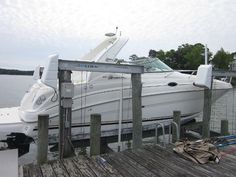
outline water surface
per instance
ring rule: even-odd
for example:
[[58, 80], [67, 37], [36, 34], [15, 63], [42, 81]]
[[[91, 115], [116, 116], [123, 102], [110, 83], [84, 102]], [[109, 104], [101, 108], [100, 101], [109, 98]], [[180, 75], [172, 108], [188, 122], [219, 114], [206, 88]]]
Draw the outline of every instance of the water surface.
[[0, 108], [5, 107], [10, 107], [19, 106], [22, 98], [25, 93], [30, 87], [33, 83], [34, 82], [32, 78], [32, 76], [11, 75], [0, 75], [0, 81], [1, 85], [0, 90]]

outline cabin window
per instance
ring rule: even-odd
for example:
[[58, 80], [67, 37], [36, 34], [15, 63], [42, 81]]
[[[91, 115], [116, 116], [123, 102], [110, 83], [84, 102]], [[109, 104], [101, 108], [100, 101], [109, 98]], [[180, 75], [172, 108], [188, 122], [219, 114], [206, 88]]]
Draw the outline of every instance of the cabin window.
[[169, 71], [173, 71], [172, 69], [160, 60], [157, 58], [148, 58], [145, 57], [137, 59], [133, 61], [132, 60], [132, 64], [134, 64], [144, 66], [145, 71], [148, 72], [154, 72], [159, 71], [159, 72], [163, 71], [167, 72]]

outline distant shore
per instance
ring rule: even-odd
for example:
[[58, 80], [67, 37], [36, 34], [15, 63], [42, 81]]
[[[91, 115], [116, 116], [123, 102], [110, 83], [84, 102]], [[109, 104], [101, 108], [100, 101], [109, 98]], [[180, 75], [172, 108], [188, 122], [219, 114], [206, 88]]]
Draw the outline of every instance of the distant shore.
[[0, 68], [0, 75], [33, 75], [33, 72], [35, 71], [25, 71], [13, 69], [6, 69]]

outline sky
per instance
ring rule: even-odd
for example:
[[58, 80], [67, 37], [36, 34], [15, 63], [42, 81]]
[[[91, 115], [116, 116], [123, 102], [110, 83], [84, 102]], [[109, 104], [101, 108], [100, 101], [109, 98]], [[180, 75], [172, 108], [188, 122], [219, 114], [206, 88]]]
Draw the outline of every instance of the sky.
[[165, 50], [176, 49], [181, 45], [185, 43], [195, 44], [199, 42], [203, 44], [207, 44], [209, 49], [214, 53], [222, 47], [229, 52], [236, 52], [236, 0], [66, 0], [0, 0], [0, 68], [33, 69], [39, 65], [44, 65], [47, 61], [49, 55], [57, 53], [62, 59], [78, 59], [95, 47], [104, 39], [104, 34], [108, 32], [114, 32], [117, 25], [123, 36], [129, 37], [129, 41], [117, 57], [127, 59], [130, 55], [135, 54], [139, 56], [147, 56], [150, 49], [158, 50], [162, 49]]

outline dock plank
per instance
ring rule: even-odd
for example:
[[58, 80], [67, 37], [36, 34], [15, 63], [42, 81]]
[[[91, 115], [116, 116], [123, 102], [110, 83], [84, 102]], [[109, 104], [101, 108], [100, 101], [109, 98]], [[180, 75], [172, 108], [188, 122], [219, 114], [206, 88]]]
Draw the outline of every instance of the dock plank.
[[45, 164], [41, 165], [41, 169], [43, 177], [56, 177], [56, 176], [50, 163], [49, 164]]
[[[148, 160], [152, 162], [154, 166], [154, 168], [162, 168], [160, 169], [168, 174], [168, 175], [173, 176], [190, 176], [190, 173], [186, 172], [183, 172], [183, 170], [173, 168], [171, 165], [173, 165], [174, 164], [169, 164], [169, 162], [167, 163], [163, 162], [163, 158], [161, 158], [157, 156], [153, 156], [153, 154], [143, 149], [139, 149], [135, 152], [133, 153], [138, 154], [139, 154], [139, 155], [144, 157]], [[174, 165], [174, 167], [178, 167], [175, 165]]]
[[125, 167], [123, 163], [121, 165], [120, 162], [116, 161], [113, 157], [109, 156], [105, 156], [107, 155], [103, 156], [103, 158], [105, 158], [107, 162], [117, 170], [118, 170], [121, 175], [125, 177], [132, 177], [136, 176], [134, 175], [132, 169], [131, 171], [127, 168]]
[[23, 166], [23, 177], [30, 177], [29, 174], [29, 166]]
[[97, 176], [89, 166], [85, 163], [84, 162], [81, 158], [81, 156], [75, 158], [73, 158], [73, 162], [76, 166], [81, 172], [83, 176], [92, 177], [97, 177]]
[[23, 177], [88, 177], [155, 177], [153, 176], [161, 177], [182, 176], [186, 177], [190, 176], [197, 177], [199, 176], [204, 177], [206, 176], [219, 177], [223, 176], [230, 177], [236, 176], [236, 167], [235, 169], [236, 162], [234, 157], [225, 155], [220, 161], [220, 164], [209, 163], [204, 165], [195, 163], [189, 160], [184, 158], [173, 152], [173, 146], [168, 147], [165, 149], [155, 145], [146, 145], [141, 148], [134, 150], [126, 150], [122, 152], [111, 153], [93, 157], [79, 156], [61, 160], [52, 161], [47, 164], [41, 165], [29, 165], [23, 166]]
[[67, 171], [64, 167], [61, 161], [60, 160], [53, 162], [51, 165], [53, 170], [57, 177], [70, 177]]
[[126, 155], [123, 153], [118, 153], [120, 154], [116, 154], [121, 158], [122, 161], [129, 163], [132, 167], [138, 171], [140, 171], [143, 176], [152, 177], [156, 176], [154, 173], [148, 170], [143, 166], [137, 162], [133, 160], [133, 159], [128, 156], [124, 156]]
[[[143, 148], [147, 150], [154, 154], [168, 161], [166, 163], [168, 162], [172, 164], [178, 164], [178, 166], [182, 169], [186, 171], [187, 170], [191, 175], [196, 176], [208, 176], [212, 174], [212, 175], [215, 174], [206, 169], [202, 169], [198, 164], [196, 164], [184, 159], [173, 152], [173, 150], [169, 151], [166, 150], [168, 149], [163, 149], [159, 147], [155, 146], [148, 146], [150, 147], [145, 147]], [[192, 163], [190, 166], [189, 163]]]
[[[145, 177], [149, 174], [144, 173], [148, 171], [144, 168], [144, 167], [137, 163], [133, 161], [133, 160], [126, 156], [126, 157], [121, 154], [123, 153], [113, 153], [113, 156], [110, 156], [112, 159], [118, 163], [119, 163], [122, 168], [127, 168], [129, 172], [133, 173], [131, 174], [137, 176], [141, 176]], [[150, 172], [149, 175], [154, 173]]]
[[29, 169], [29, 176], [32, 177], [42, 177], [42, 175], [40, 167], [37, 165], [30, 164], [29, 167], [30, 171]]
[[91, 158], [91, 161], [95, 163], [110, 174], [111, 177], [122, 177], [122, 175], [117, 171], [119, 170], [117, 170], [108, 163], [103, 157], [98, 156], [94, 158]]
[[[197, 164], [195, 163], [185, 157], [179, 155], [175, 153], [174, 153], [172, 148], [168, 148], [164, 151], [172, 153], [173, 158], [175, 158], [175, 157], [179, 160], [183, 160], [187, 162], [189, 164], [186, 166], [190, 167], [190, 166], [195, 168], [195, 172], [201, 172], [206, 174], [204, 175], [218, 176], [222, 176], [222, 171], [218, 169], [220, 169], [220, 168], [219, 164], [212, 164], [211, 163], [210, 167], [209, 164], [203, 164], [205, 165]], [[224, 176], [232, 177], [231, 176], [233, 175], [225, 173], [224, 172]], [[218, 167], [214, 167], [214, 166], [215, 165]], [[211, 165], [213, 165], [212, 167]]]
[[[208, 163], [203, 165], [197, 164], [184, 157], [177, 155], [179, 154], [174, 153], [172, 148], [170, 147], [166, 149], [165, 149], [162, 154], [169, 153], [171, 153], [171, 155], [173, 158], [177, 157], [179, 161], [180, 160], [184, 159], [188, 164], [188, 165], [186, 166], [190, 167], [191, 166], [195, 168], [194, 172], [198, 172], [200, 171], [204, 173], [205, 173], [205, 175], [219, 176], [221, 177], [223, 173], [225, 177], [226, 176], [230, 177], [235, 176], [234, 173], [236, 172], [233, 172], [229, 169], [224, 167], [224, 159], [222, 162], [222, 159], [220, 164]], [[157, 151], [159, 154], [160, 149], [158, 149]], [[150, 150], [153, 149], [155, 148], [150, 148]], [[189, 163], [190, 163], [192, 164], [190, 166]]]
[[71, 157], [70, 159], [63, 159], [63, 164], [68, 173], [70, 177], [83, 177], [83, 174], [81, 172], [73, 162]]
[[85, 163], [86, 163], [89, 168], [97, 175], [95, 176], [102, 177], [109, 177], [109, 174], [106, 174], [108, 173], [101, 168], [95, 163], [95, 164], [92, 163], [89, 158], [84, 157], [82, 158], [84, 162]]
[[163, 171], [159, 166], [159, 168], [155, 168], [157, 167], [152, 163], [154, 162], [150, 161], [144, 157], [141, 156], [137, 153], [129, 151], [124, 151], [124, 154], [135, 160], [135, 161], [143, 166], [147, 169], [154, 173], [157, 176], [161, 177], [165, 177], [170, 176], [167, 172]]
[[93, 169], [93, 170], [97, 176], [107, 177], [114, 176], [114, 177], [118, 175], [114, 174], [114, 173], [115, 172], [111, 173], [101, 166], [100, 163], [99, 163], [93, 159], [92, 158], [88, 158], [86, 163], [88, 164], [91, 169]]

